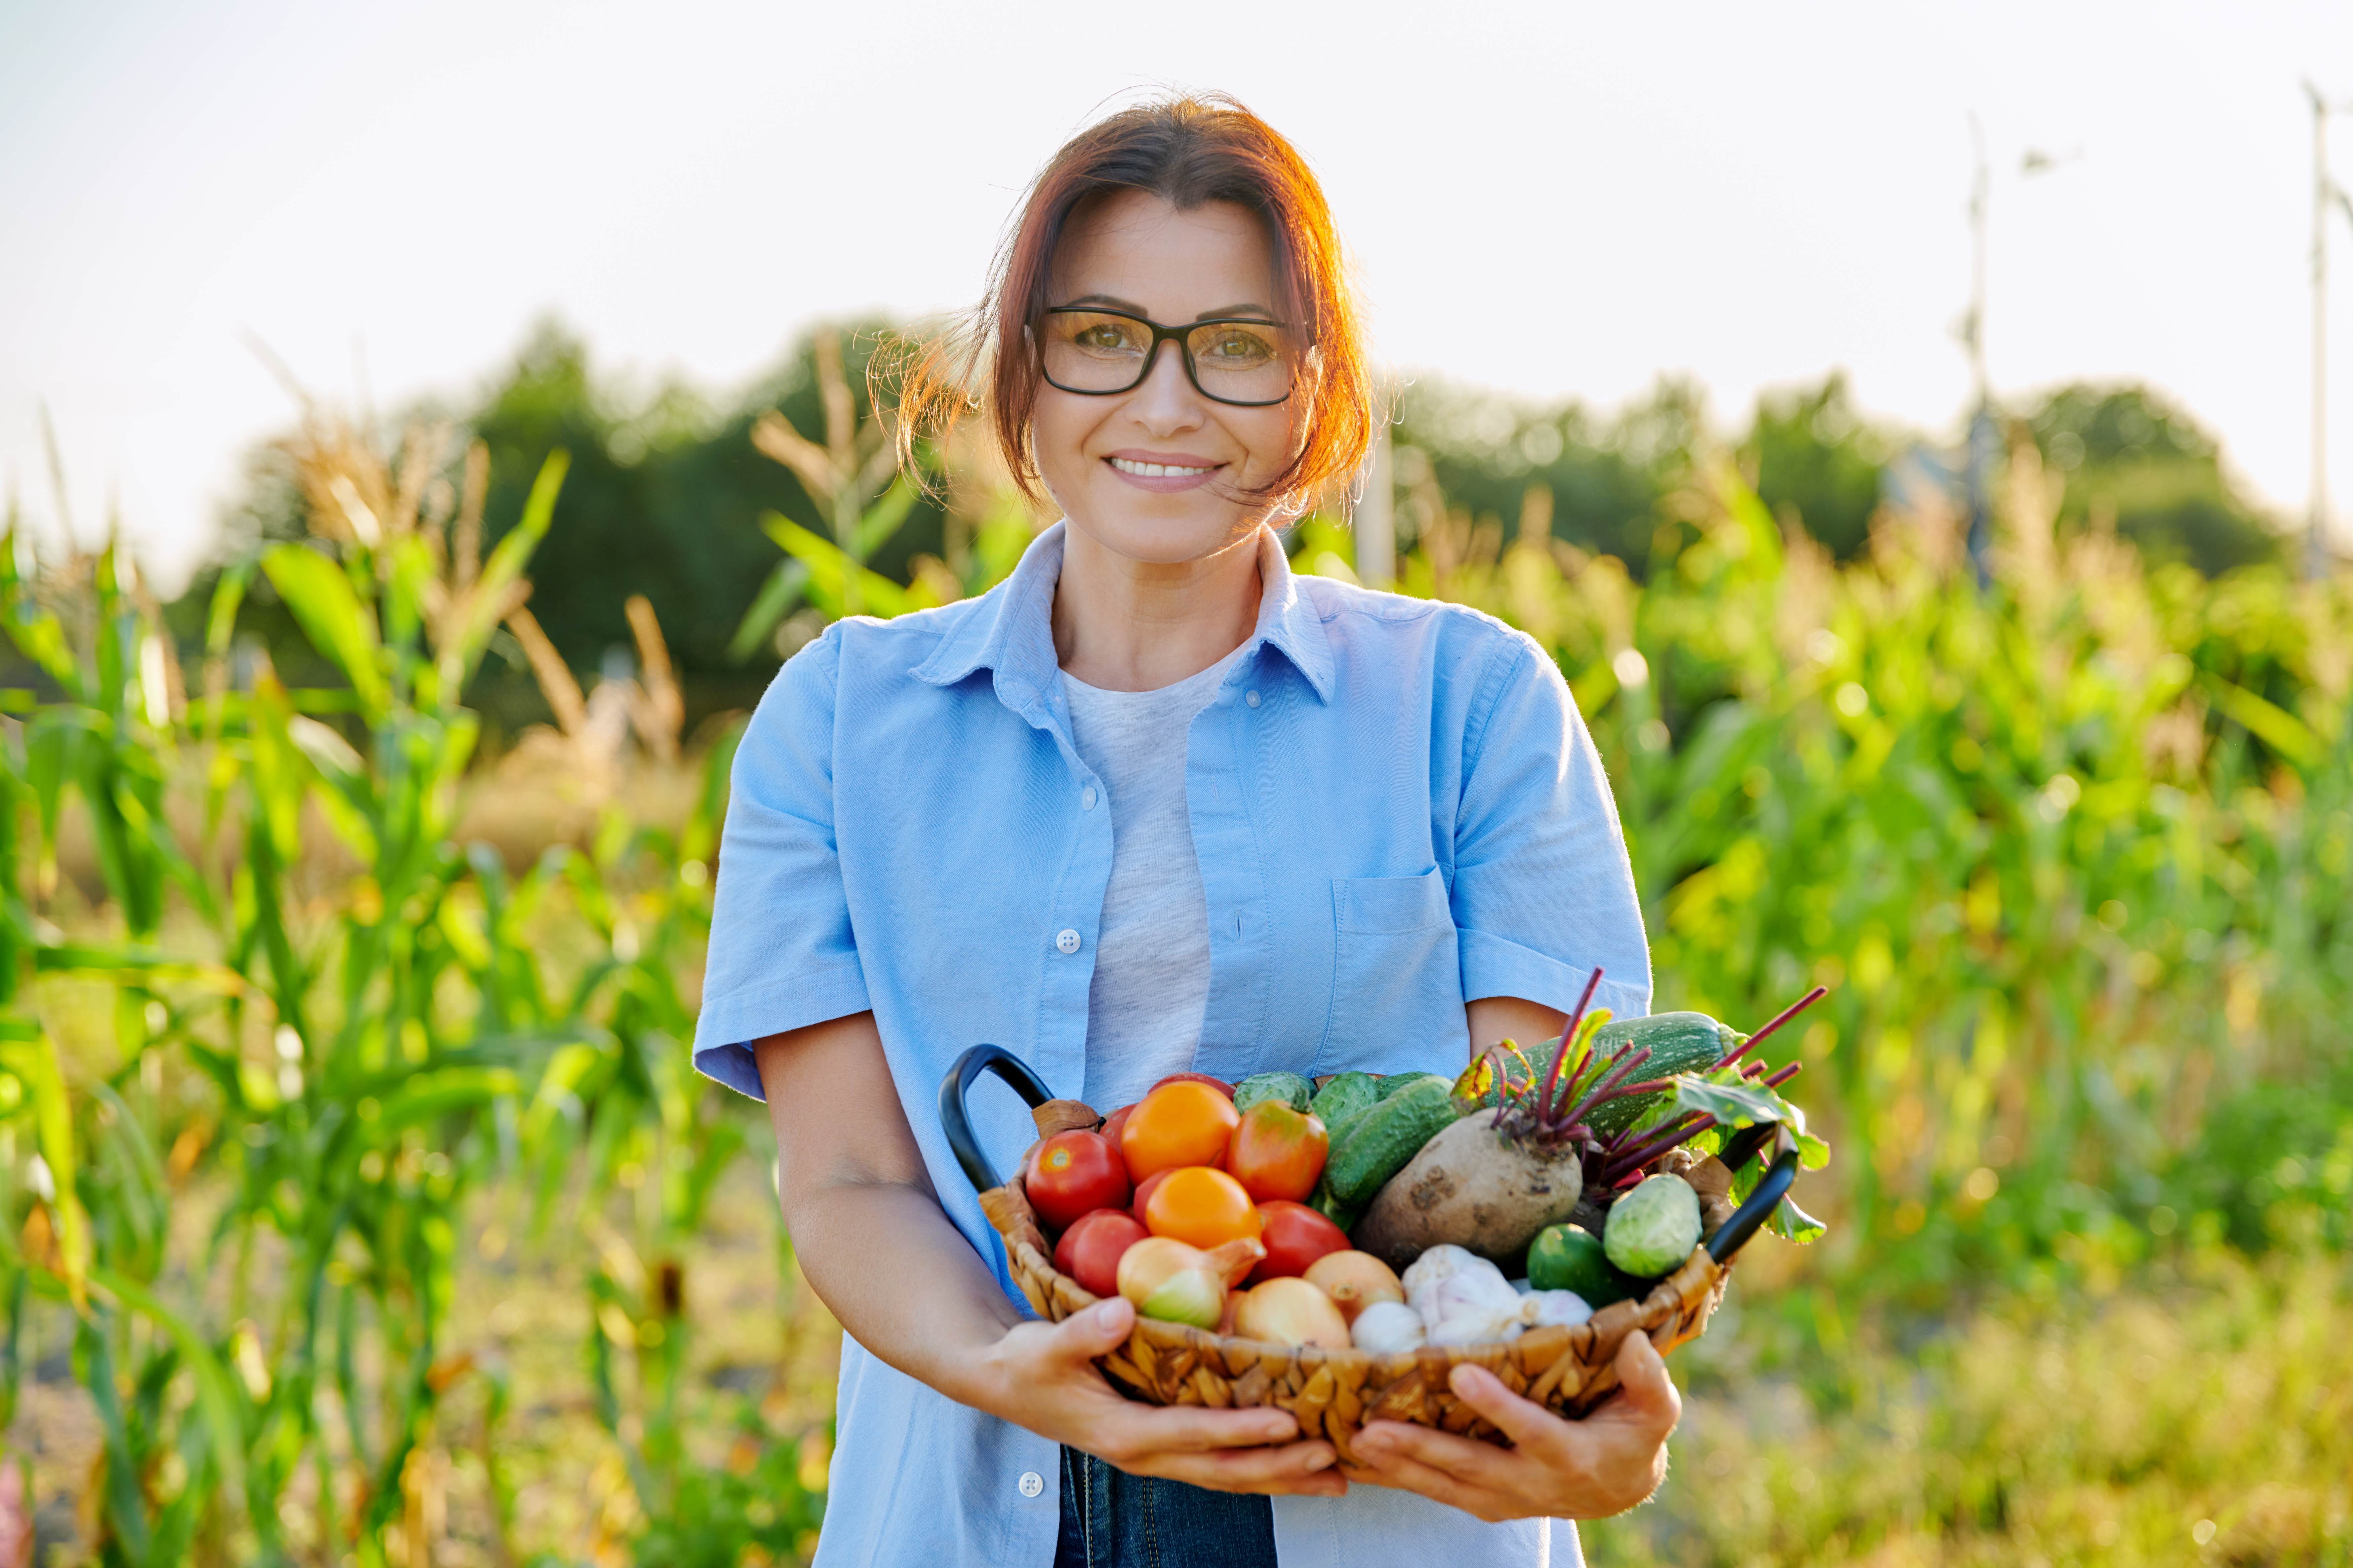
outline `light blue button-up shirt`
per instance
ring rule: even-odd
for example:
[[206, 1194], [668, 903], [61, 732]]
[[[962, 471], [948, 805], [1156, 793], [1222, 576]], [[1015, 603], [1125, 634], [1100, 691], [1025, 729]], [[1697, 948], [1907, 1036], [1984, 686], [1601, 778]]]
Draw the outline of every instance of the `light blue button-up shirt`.
[[[1195, 1068], [1230, 1081], [1258, 1071], [1456, 1070], [1467, 1058], [1466, 1000], [1512, 995], [1569, 1010], [1597, 964], [1607, 971], [1597, 1000], [1625, 1017], [1648, 1011], [1649, 959], [1629, 861], [1603, 769], [1559, 672], [1534, 640], [1473, 610], [1293, 576], [1271, 532], [1261, 540], [1262, 602], [1253, 634], [1189, 733], [1186, 789], [1210, 924], [1211, 980]], [[937, 1124], [937, 1088], [957, 1054], [981, 1041], [1013, 1049], [1059, 1094], [1084, 1100], [1088, 997], [1113, 837], [1102, 784], [1076, 752], [1049, 621], [1064, 546], [1060, 524], [1035, 540], [1010, 579], [980, 598], [895, 619], [839, 622], [786, 663], [759, 705], [735, 759], [694, 1064], [747, 1096], [762, 1093], [749, 1041], [871, 1008], [894, 1083], [946, 1214], [1018, 1300], [1002, 1248]], [[1057, 1447], [1050, 1441], [949, 1400], [845, 1340], [821, 1565], [1050, 1564], [1059, 1525]], [[1536, 1520], [1496, 1526], [1409, 1494], [1359, 1486], [1344, 1499], [1274, 1499], [1277, 1547], [1285, 1568], [1359, 1568], [1367, 1562], [1441, 1561], [1528, 1567], [1577, 1562], [1574, 1531]], [[1035, 1135], [1025, 1107], [992, 1079], [975, 1090], [971, 1120], [1002, 1172]]]

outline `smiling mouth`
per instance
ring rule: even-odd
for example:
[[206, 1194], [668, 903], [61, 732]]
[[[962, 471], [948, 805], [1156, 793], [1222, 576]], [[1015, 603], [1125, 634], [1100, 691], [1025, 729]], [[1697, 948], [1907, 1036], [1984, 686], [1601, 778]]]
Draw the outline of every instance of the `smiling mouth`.
[[1114, 457], [1107, 459], [1118, 471], [1141, 478], [1195, 478], [1213, 472], [1220, 465], [1200, 466], [1170, 465], [1136, 461]]

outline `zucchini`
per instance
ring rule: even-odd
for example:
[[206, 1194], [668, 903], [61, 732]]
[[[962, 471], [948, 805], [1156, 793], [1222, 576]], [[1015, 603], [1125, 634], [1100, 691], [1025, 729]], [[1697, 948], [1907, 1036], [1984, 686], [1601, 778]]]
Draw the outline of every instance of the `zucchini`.
[[[1672, 1012], [1606, 1024], [1595, 1036], [1596, 1058], [1607, 1058], [1629, 1049], [1648, 1047], [1651, 1053], [1634, 1076], [1641, 1080], [1665, 1079], [1680, 1074], [1704, 1072], [1746, 1038], [1709, 1016], [1694, 1012]], [[1661, 1092], [1614, 1100], [1596, 1109], [1588, 1120], [1597, 1133], [1608, 1136], [1631, 1125], [1663, 1098]]]
[[[1636, 1073], [1644, 1081], [1705, 1070], [1745, 1038], [1715, 1019], [1697, 1012], [1668, 1012], [1640, 1018], [1614, 1019], [1595, 1032], [1593, 1048], [1597, 1065], [1630, 1049], [1648, 1047], [1651, 1053]], [[1588, 1120], [1595, 1131], [1606, 1136], [1630, 1125], [1653, 1106], [1661, 1096], [1651, 1094], [1613, 1100], [1597, 1109]], [[1559, 1042], [1546, 1042], [1524, 1053], [1535, 1085], [1541, 1087], [1550, 1070]], [[1583, 1080], [1567, 1097], [1571, 1101], [1607, 1068], [1588, 1068]], [[1497, 1103], [1497, 1088], [1491, 1087], [1479, 1102], [1489, 1107]]]
[[1324, 1177], [1340, 1203], [1366, 1205], [1390, 1178], [1408, 1164], [1426, 1143], [1456, 1119], [1448, 1081], [1435, 1075], [1426, 1075], [1362, 1114], [1332, 1149]]
[[1334, 1148], [1339, 1143], [1344, 1128], [1376, 1103], [1378, 1097], [1377, 1081], [1371, 1074], [1351, 1071], [1334, 1077], [1313, 1099], [1308, 1110], [1324, 1122]]
[[1252, 1075], [1237, 1084], [1234, 1092], [1234, 1104], [1238, 1111], [1247, 1110], [1254, 1104], [1267, 1100], [1279, 1100], [1300, 1111], [1308, 1111], [1314, 1091], [1309, 1080], [1295, 1073], [1279, 1071]]

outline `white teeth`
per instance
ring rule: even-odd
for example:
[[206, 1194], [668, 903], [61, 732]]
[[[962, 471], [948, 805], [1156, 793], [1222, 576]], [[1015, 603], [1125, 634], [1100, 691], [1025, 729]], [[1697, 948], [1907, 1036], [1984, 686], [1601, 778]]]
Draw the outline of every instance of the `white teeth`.
[[1191, 477], [1213, 471], [1208, 467], [1188, 467], [1139, 462], [1113, 457], [1109, 461], [1120, 471], [1139, 477]]

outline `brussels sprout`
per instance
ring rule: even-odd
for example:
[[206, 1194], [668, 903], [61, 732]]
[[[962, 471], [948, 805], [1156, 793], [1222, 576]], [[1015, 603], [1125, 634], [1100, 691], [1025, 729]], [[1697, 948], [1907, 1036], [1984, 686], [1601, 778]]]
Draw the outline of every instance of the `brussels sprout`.
[[1645, 1279], [1662, 1276], [1684, 1262], [1699, 1241], [1702, 1228], [1701, 1210], [1695, 1190], [1679, 1176], [1659, 1173], [1646, 1179], [1610, 1206], [1606, 1217], [1603, 1243], [1608, 1260], [1625, 1273]]

